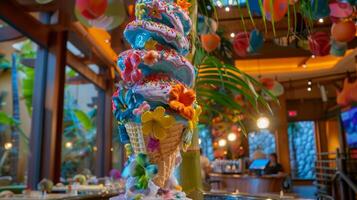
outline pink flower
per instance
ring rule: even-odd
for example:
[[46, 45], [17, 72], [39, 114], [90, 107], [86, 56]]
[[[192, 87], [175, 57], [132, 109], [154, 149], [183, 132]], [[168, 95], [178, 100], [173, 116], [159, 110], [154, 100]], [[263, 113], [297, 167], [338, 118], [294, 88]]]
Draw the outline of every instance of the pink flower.
[[158, 55], [157, 51], [153, 50], [150, 50], [150, 52], [149, 50], [143, 58], [145, 64], [149, 66], [151, 66], [157, 62], [158, 62], [159, 53]]
[[133, 114], [138, 116], [139, 115], [140, 115], [145, 112], [150, 110], [150, 106], [145, 100], [139, 107], [133, 110]]
[[147, 147], [150, 152], [154, 152], [155, 151], [159, 148], [160, 144], [159, 140], [158, 140], [154, 138], [150, 137], [148, 143]]
[[141, 71], [138, 67], [140, 63], [141, 59], [139, 54], [135, 52], [129, 54], [125, 60], [124, 62], [125, 66], [125, 68], [122, 74], [122, 77], [125, 82], [131, 82], [133, 83], [138, 82], [143, 79], [142, 78], [143, 76]]

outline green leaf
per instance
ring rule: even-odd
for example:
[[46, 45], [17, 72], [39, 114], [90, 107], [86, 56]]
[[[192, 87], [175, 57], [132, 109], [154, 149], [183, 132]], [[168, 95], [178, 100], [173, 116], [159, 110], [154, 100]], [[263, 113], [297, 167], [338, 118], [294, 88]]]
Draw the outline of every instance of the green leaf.
[[91, 120], [86, 113], [78, 109], [75, 109], [74, 112], [76, 117], [79, 121], [84, 129], [87, 131], [91, 130], [93, 128], [93, 124], [92, 124]]
[[16, 124], [16, 121], [6, 113], [5, 112], [1, 112], [0, 110], [0, 124], [5, 125], [12, 126]]
[[141, 153], [139, 154], [138, 154], [136, 158], [136, 162], [143, 167], [146, 167], [147, 164], [149, 164], [149, 159], [147, 155], [142, 153]]

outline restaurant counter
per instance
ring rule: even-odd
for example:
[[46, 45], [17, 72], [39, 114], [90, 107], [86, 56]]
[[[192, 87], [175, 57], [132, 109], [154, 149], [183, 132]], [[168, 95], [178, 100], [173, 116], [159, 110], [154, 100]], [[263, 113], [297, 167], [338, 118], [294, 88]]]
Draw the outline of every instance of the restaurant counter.
[[230, 192], [236, 192], [238, 191], [244, 193], [250, 194], [273, 193], [278, 193], [282, 190], [282, 186], [284, 181], [286, 177], [285, 175], [280, 175], [258, 176], [253, 176], [241, 174], [229, 174], [213, 173], [209, 173], [209, 181], [213, 190], [223, 191]]

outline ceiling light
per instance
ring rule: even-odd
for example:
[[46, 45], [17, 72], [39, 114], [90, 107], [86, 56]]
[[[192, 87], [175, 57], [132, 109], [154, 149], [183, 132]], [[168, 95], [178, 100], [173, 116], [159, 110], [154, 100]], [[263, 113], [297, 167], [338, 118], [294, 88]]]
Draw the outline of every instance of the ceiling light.
[[231, 38], [234, 38], [235, 37], [235, 33], [232, 32], [230, 35]]
[[230, 7], [228, 5], [226, 8], [225, 6], [225, 11], [228, 12], [230, 11]]
[[311, 86], [310, 88], [309, 86], [307, 89], [308, 92], [311, 92], [312, 90]]
[[314, 55], [312, 55], [311, 58], [314, 59], [317, 57]]
[[264, 129], [268, 128], [270, 124], [270, 120], [266, 117], [259, 117], [257, 120], [257, 127], [260, 129]]
[[67, 149], [71, 149], [73, 147], [73, 143], [71, 142], [67, 142], [66, 141], [65, 146]]
[[312, 81], [310, 79], [308, 82], [309, 87], [310, 86], [312, 85]]
[[229, 133], [227, 138], [229, 142], [230, 141], [232, 142], [235, 141], [237, 139], [237, 135], [234, 133]]
[[10, 142], [8, 142], [4, 144], [5, 151], [6, 150], [10, 150], [13, 146], [14, 145]]
[[302, 68], [307, 68], [307, 64], [306, 63], [302, 65]]
[[317, 21], [320, 23], [324, 23], [324, 19], [322, 18], [321, 18]]
[[220, 139], [218, 142], [218, 144], [221, 148], [222, 147], [226, 146], [227, 142], [228, 141], [224, 139]]

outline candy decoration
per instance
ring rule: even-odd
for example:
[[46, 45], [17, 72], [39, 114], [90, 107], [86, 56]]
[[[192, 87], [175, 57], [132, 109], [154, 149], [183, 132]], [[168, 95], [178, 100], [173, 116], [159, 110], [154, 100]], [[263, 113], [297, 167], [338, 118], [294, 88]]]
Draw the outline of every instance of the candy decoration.
[[[288, 9], [288, 5], [287, 0], [264, 0], [263, 3], [263, 8], [265, 12], [266, 18], [267, 20], [272, 21], [272, 16], [274, 17], [274, 21], [276, 22], [282, 20], [285, 15], [286, 14]], [[272, 7], [271, 5], [272, 2]]]
[[211, 52], [218, 48], [220, 44], [221, 39], [217, 34], [213, 33], [211, 34], [205, 34], [201, 35], [201, 41], [203, 49], [210, 53]]
[[249, 53], [253, 53], [257, 52], [262, 48], [264, 43], [264, 39], [263, 34], [256, 29], [255, 29], [250, 33], [250, 37], [248, 51]]
[[311, 9], [312, 19], [317, 20], [321, 18], [323, 18], [329, 16], [330, 12], [330, 10], [329, 6], [328, 1], [324, 0], [311, 0]]
[[218, 25], [216, 21], [211, 18], [202, 15], [198, 15], [197, 22], [197, 33], [200, 35], [204, 34], [215, 33], [217, 31]]
[[106, 10], [104, 14], [95, 19], [88, 19], [83, 16], [78, 9], [77, 7], [75, 10], [75, 15], [78, 20], [84, 25], [88, 27], [96, 27], [101, 28], [107, 30], [111, 30], [117, 27], [123, 23], [127, 17], [124, 5], [123, 0], [108, 0], [108, 5]]
[[317, 32], [309, 36], [308, 41], [309, 39], [309, 46], [311, 51], [313, 55], [318, 56], [325, 56], [329, 54], [330, 48], [331, 47], [330, 42], [330, 38], [328, 34], [324, 32]]
[[86, 176], [85, 176], [81, 174], [78, 174], [74, 176], [73, 179], [75, 182], [80, 184], [81, 185], [85, 185], [87, 183], [87, 179]]
[[53, 185], [54, 185], [52, 181], [48, 179], [43, 179], [38, 183], [37, 188], [38, 190], [42, 192], [50, 193], [52, 191], [53, 187]]
[[248, 0], [250, 11], [253, 14], [251, 15], [261, 16], [261, 10], [259, 4], [259, 0]]
[[334, 56], [338, 56], [340, 57], [344, 56], [346, 51], [347, 51], [348, 47], [347, 43], [343, 42], [338, 42], [334, 40], [332, 40], [331, 48], [330, 53], [330, 54]]
[[[263, 78], [260, 80], [263, 85], [271, 94], [275, 96], [279, 96], [283, 94], [284, 92], [284, 88], [282, 84], [278, 82], [271, 78]], [[264, 98], [271, 100], [271, 97], [268, 95], [263, 93]]]
[[335, 23], [332, 25], [331, 32], [332, 36], [336, 41], [341, 42], [348, 42], [354, 39], [355, 37], [356, 31], [356, 27], [353, 21], [341, 21], [341, 22]]
[[241, 32], [237, 34], [234, 39], [233, 44], [234, 52], [235, 50], [236, 54], [240, 56], [240, 57], [244, 57], [248, 55], [248, 50], [250, 38], [250, 34], [246, 32]]
[[352, 15], [353, 11], [353, 10], [352, 6], [348, 3], [338, 2], [334, 2], [329, 4], [329, 7], [331, 11], [330, 14], [331, 17], [338, 18], [346, 18]]
[[76, 7], [83, 16], [88, 19], [95, 19], [103, 15], [107, 8], [108, 4], [108, 0], [76, 0]]

